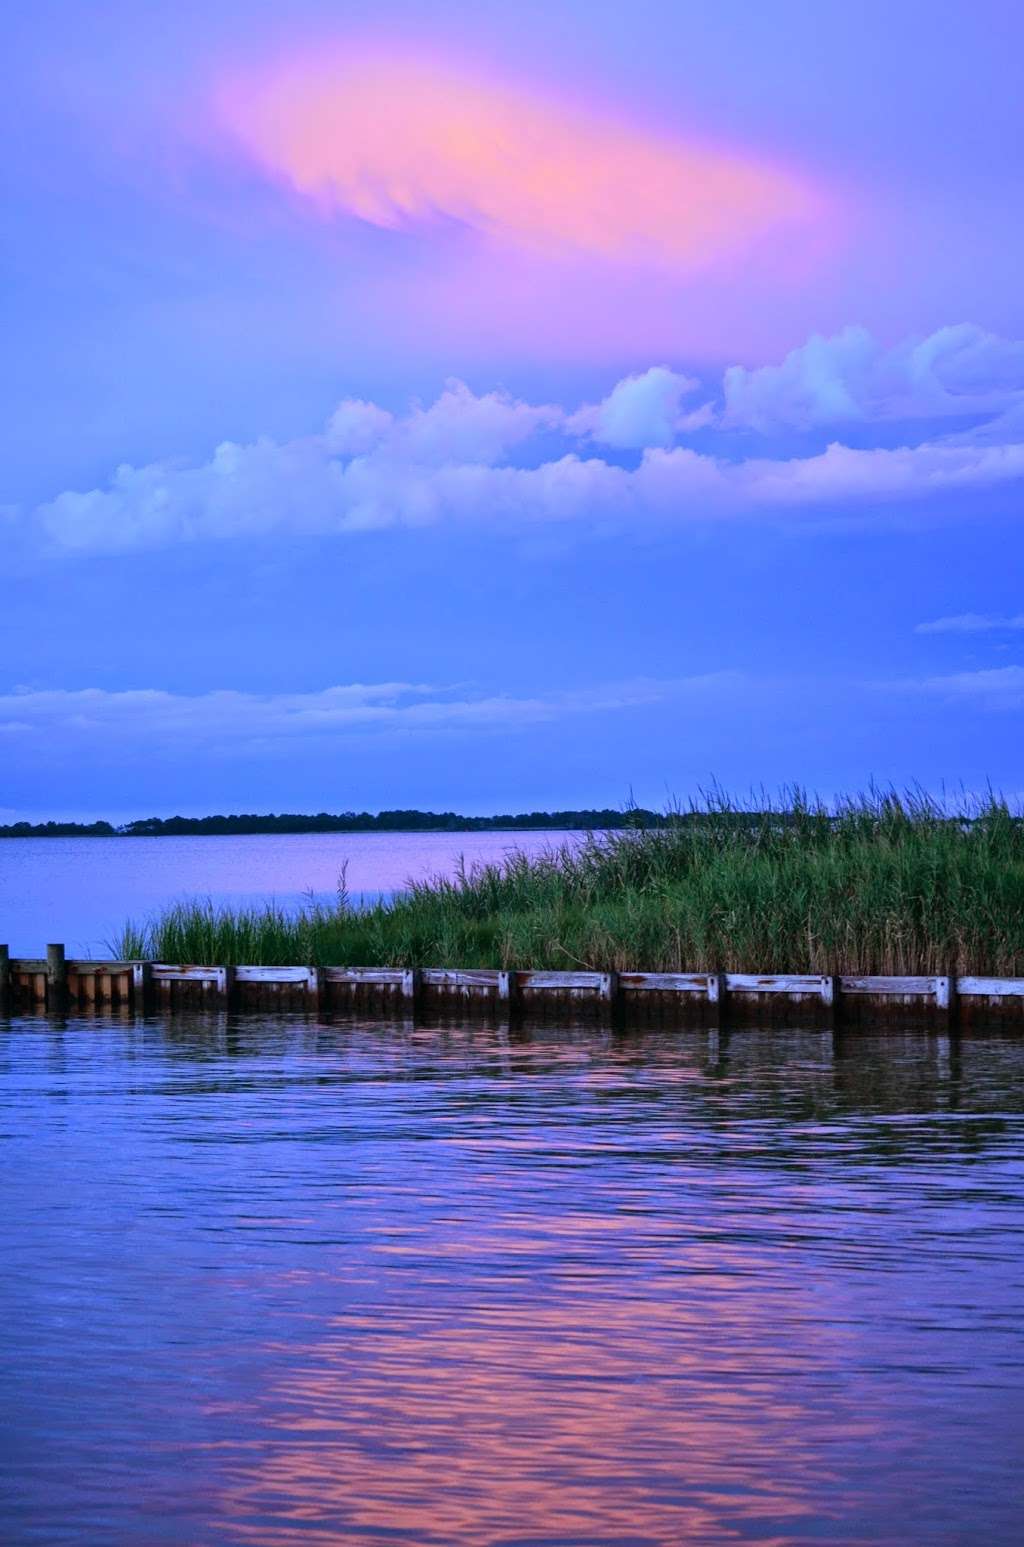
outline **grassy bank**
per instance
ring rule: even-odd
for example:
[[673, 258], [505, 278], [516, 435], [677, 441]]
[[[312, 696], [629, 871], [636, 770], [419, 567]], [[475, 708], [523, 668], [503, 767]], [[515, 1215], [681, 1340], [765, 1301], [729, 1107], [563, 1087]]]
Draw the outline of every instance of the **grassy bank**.
[[997, 799], [951, 814], [924, 797], [887, 794], [855, 798], [831, 809], [797, 796], [750, 814], [716, 798], [667, 829], [594, 835], [580, 847], [557, 846], [534, 860], [519, 855], [411, 887], [395, 900], [357, 909], [341, 893], [336, 907], [308, 906], [296, 916], [276, 908], [224, 911], [198, 901], [176, 905], [142, 928], [128, 925], [113, 947], [118, 956], [201, 963], [499, 966], [614, 969], [924, 973], [952, 971], [1024, 977], [1024, 822]]

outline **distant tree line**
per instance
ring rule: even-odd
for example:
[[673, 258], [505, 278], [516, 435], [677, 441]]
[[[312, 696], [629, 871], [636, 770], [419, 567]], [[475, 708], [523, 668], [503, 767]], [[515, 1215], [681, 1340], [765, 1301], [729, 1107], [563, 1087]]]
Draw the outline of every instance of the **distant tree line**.
[[51, 821], [39, 824], [33, 824], [24, 821], [0, 827], [0, 838], [9, 837], [117, 836], [119, 830], [106, 821], [97, 821], [89, 824]]
[[61, 822], [30, 823], [22, 821], [0, 827], [0, 838], [86, 836], [109, 837], [336, 833], [341, 832], [465, 832], [507, 830], [618, 830], [630, 828], [658, 828], [677, 824], [685, 818], [634, 807], [623, 809], [592, 809], [469, 817], [452, 812], [437, 813], [414, 810], [304, 814], [250, 814], [138, 819], [118, 826], [102, 820], [89, 823]]

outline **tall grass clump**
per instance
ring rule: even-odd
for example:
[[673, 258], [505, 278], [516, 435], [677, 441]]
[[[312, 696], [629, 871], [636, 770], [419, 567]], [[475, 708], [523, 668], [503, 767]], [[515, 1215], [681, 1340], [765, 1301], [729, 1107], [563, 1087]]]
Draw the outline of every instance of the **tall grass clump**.
[[564, 843], [530, 859], [514, 849], [501, 859], [416, 883], [391, 900], [353, 907], [344, 891], [332, 907], [221, 909], [200, 901], [177, 904], [140, 929], [130, 926], [115, 947], [121, 955], [204, 963], [473, 966], [666, 971], [709, 970], [908, 974], [952, 971], [1024, 977], [1024, 819], [996, 796], [950, 808], [918, 792], [875, 791], [828, 806], [796, 790], [748, 811], [716, 792], [685, 810], [673, 810], [665, 828], [588, 835], [580, 844]]

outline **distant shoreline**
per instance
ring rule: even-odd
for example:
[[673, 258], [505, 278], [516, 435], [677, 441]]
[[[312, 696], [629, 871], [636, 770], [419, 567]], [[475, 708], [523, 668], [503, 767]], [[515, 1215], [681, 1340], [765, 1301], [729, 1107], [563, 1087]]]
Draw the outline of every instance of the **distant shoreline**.
[[252, 814], [229, 816], [148, 818], [117, 825], [102, 820], [91, 823], [64, 822], [17, 823], [0, 826], [0, 838], [231, 836], [367, 833], [444, 833], [562, 831], [593, 831], [664, 828], [685, 819], [639, 808], [625, 810], [595, 809], [472, 817], [459, 814], [396, 810], [376, 813]]

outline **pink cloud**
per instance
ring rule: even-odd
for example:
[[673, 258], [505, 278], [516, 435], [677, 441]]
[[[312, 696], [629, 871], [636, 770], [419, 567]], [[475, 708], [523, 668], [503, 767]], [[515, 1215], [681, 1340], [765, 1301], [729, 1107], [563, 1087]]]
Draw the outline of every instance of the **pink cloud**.
[[249, 156], [327, 216], [344, 215], [388, 230], [434, 232], [453, 226], [473, 232], [492, 249], [547, 261], [584, 260], [681, 275], [745, 254], [779, 231], [804, 231], [821, 221], [826, 201], [804, 176], [751, 154], [638, 127], [602, 112], [489, 76], [475, 69], [423, 57], [398, 57], [359, 47], [321, 57], [309, 56], [233, 79], [220, 91], [220, 116]]

